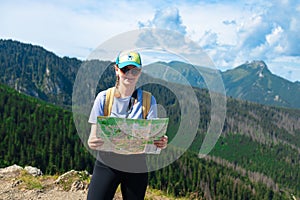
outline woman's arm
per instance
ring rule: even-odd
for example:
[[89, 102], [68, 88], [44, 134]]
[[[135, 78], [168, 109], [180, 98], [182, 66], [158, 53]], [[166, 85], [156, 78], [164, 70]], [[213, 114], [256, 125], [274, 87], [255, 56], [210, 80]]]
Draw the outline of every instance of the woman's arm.
[[104, 142], [103, 141], [101, 138], [99, 138], [96, 136], [97, 124], [92, 124], [91, 127], [91, 131], [89, 136], [88, 143], [89, 148], [94, 150], [98, 150], [98, 148], [102, 146]]
[[[154, 96], [152, 96], [151, 99], [151, 106], [147, 116], [147, 119], [154, 119], [158, 117], [157, 114], [157, 105], [156, 100]], [[154, 142], [154, 146], [155, 144], [158, 148], [165, 149], [167, 146], [168, 142], [168, 138], [165, 134], [165, 136], [162, 136], [159, 140], [155, 140]]]

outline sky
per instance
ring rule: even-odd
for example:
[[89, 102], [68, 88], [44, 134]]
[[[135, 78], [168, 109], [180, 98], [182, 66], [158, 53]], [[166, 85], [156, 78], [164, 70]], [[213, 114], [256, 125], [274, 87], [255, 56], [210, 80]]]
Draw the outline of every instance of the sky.
[[158, 28], [176, 31], [198, 44], [209, 56], [217, 68], [223, 71], [236, 67], [248, 61], [257, 60], [264, 60], [271, 72], [293, 82], [300, 81], [300, 34], [298, 34], [300, 27], [300, 2], [296, 0], [277, 0], [271, 1], [249, 0], [245, 1], [227, 0], [210, 0], [206, 1], [186, 0], [159, 1], [147, 0], [141, 1], [127, 0], [111, 1], [89, 0], [9, 0], [0, 0], [0, 39], [10, 39], [41, 46], [61, 57], [66, 56], [85, 60], [92, 51], [104, 42], [122, 33], [143, 28]]

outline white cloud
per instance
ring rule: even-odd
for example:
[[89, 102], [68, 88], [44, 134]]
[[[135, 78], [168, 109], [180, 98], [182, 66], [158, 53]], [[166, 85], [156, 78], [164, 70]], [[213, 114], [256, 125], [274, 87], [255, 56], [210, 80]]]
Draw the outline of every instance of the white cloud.
[[177, 31], [182, 34], [185, 35], [186, 33], [186, 25], [185, 27], [182, 23], [182, 20], [178, 9], [174, 7], [168, 7], [166, 8], [157, 10], [155, 14], [153, 19], [151, 21], [149, 20], [146, 22], [139, 22], [140, 27], [157, 28], [170, 30]]
[[[263, 23], [269, 33], [267, 33], [265, 37], [269, 43], [270, 47], [274, 47], [275, 45], [270, 43], [273, 42], [278, 46], [285, 51], [282, 52], [273, 51], [269, 58], [272, 59], [283, 55], [287, 56], [300, 55], [300, 45], [299, 47], [300, 38], [299, 34], [296, 34], [297, 25], [300, 25], [300, 13], [295, 9], [297, 4], [296, 1], [275, 1], [273, 5], [268, 8], [265, 13], [262, 14], [261, 17], [263, 21], [257, 28], [256, 30], [262, 29]], [[277, 41], [270, 41], [275, 39]], [[256, 36], [258, 34], [255, 32]], [[285, 13], [289, 13], [288, 15]], [[263, 35], [259, 36], [262, 37]]]
[[[43, 2], [31, 0], [32, 1], [9, 1], [1, 4], [0, 11], [0, 38], [10, 38], [42, 46], [49, 50], [54, 52], [60, 56], [73, 56], [85, 59], [91, 51], [104, 41], [119, 33], [128, 31], [138, 28], [138, 23], [139, 17], [144, 18], [151, 17], [144, 13], [151, 13], [141, 11], [140, 7], [146, 7], [139, 4], [137, 7], [127, 8], [128, 5], [125, 2], [105, 4], [104, 2], [92, 1], [88, 3], [85, 1], [79, 1], [75, 5], [73, 1], [47, 1]], [[127, 11], [125, 18], [123, 13], [120, 16], [121, 11]]]
[[210, 31], [206, 31], [204, 34], [200, 39], [199, 43], [202, 48], [208, 49], [212, 49], [217, 47], [218, 45], [218, 34], [209, 30]]
[[283, 32], [283, 30], [280, 26], [276, 26], [278, 27], [273, 28], [272, 33], [267, 35], [266, 36], [266, 40], [269, 46], [273, 46], [274, 44], [278, 43], [278, 42], [280, 39]]

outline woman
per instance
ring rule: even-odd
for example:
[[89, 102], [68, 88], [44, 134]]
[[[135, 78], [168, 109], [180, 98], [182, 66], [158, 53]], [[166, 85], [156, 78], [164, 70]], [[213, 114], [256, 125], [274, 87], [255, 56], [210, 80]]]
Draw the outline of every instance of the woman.
[[[119, 184], [121, 185], [121, 190], [123, 199], [135, 200], [136, 199], [144, 199], [148, 181], [148, 173], [144, 172], [140, 173], [136, 173], [131, 170], [125, 171], [113, 168], [110, 166], [115, 166], [109, 162], [111, 161], [115, 161], [123, 166], [127, 163], [129, 167], [136, 166], [136, 162], [145, 163], [144, 156], [137, 155], [129, 156], [117, 155], [113, 153], [103, 153], [99, 152], [95, 164], [93, 174], [89, 188], [87, 200], [92, 200], [113, 199], [116, 190]], [[139, 53], [131, 51], [132, 52], [121, 52], [118, 56], [116, 60], [115, 70], [117, 79], [116, 83], [113, 103], [110, 116], [114, 117], [139, 119], [143, 118], [142, 111], [142, 89], [136, 89], [136, 84], [141, 74], [142, 67], [140, 55]], [[96, 98], [90, 115], [89, 122], [91, 125], [91, 133], [88, 141], [88, 145], [91, 149], [96, 150], [103, 144], [103, 139], [96, 137], [96, 130], [97, 116], [103, 116], [105, 100], [107, 90], [99, 93]], [[155, 99], [152, 95], [151, 100], [151, 105], [148, 113], [145, 119], [157, 118], [157, 108]], [[162, 149], [166, 148], [168, 140], [167, 136], [159, 138], [161, 139], [153, 142], [157, 147]], [[131, 99], [135, 93], [137, 100], [132, 103]], [[109, 158], [113, 157], [114, 158], [105, 160], [105, 158]], [[105, 163], [110, 163], [109, 165]]]

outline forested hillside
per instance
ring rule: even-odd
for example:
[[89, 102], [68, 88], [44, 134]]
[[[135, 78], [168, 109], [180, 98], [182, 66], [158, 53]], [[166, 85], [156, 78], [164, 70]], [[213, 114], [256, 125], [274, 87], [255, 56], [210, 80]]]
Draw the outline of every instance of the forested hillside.
[[28, 44], [24, 44], [18, 41], [6, 40], [0, 39], [0, 82], [10, 86], [16, 90], [34, 97], [62, 106], [66, 106], [71, 105], [71, 97], [73, 85], [78, 69], [83, 62], [75, 58], [69, 58], [67, 57], [61, 58], [39, 46]]
[[10, 88], [4, 85], [0, 85], [0, 107], [1, 111], [0, 120], [1, 124], [0, 131], [0, 149], [1, 153], [0, 166], [3, 167], [13, 164], [37, 166], [41, 168], [43, 172], [51, 174], [64, 172], [72, 169], [85, 170], [83, 169], [91, 170], [92, 158], [82, 144], [80, 139], [77, 135], [71, 112], [34, 98], [21, 94]]
[[[277, 185], [282, 189], [287, 189], [299, 195], [300, 181], [300, 114], [299, 110], [267, 106], [245, 101], [239, 101], [228, 97], [227, 102], [227, 113], [221, 137], [208, 157], [215, 157], [212, 160], [220, 164], [228, 163], [225, 166], [233, 166], [234, 169], [241, 169], [240, 172], [249, 176], [248, 178], [255, 177], [256, 180], [266, 180], [265, 184], [270, 185]], [[197, 135], [190, 149], [192, 151], [198, 153], [208, 128], [207, 126], [210, 121], [210, 98], [207, 91], [195, 89], [197, 95], [200, 108], [200, 114], [201, 118]], [[159, 94], [164, 94], [167, 96], [172, 97], [165, 88], [159, 91], [158, 87], [148, 87], [147, 90], [151, 91], [158, 99], [159, 104], [166, 105]], [[170, 112], [171, 126], [176, 126], [180, 113], [175, 111], [170, 111], [171, 107], [166, 109]], [[178, 105], [176, 99], [173, 105]], [[171, 137], [173, 132], [170, 131]]]
[[[272, 140], [259, 140], [249, 135], [250, 129], [244, 132], [226, 122], [224, 134], [210, 155], [203, 159], [198, 159], [197, 152], [204, 135], [202, 131], [205, 130], [205, 123], [201, 123], [198, 136], [190, 150], [184, 154], [181, 158], [169, 166], [152, 173], [149, 178], [151, 187], [163, 190], [176, 196], [187, 196], [191, 198], [201, 197], [217, 199], [289, 199], [291, 193], [299, 195], [299, 157], [298, 144], [294, 144]], [[51, 174], [72, 169], [82, 170], [86, 169], [91, 173], [94, 160], [83, 146], [76, 132], [72, 117], [72, 113], [39, 100], [21, 94], [1, 84], [0, 88], [1, 112], [1, 144], [1, 167], [7, 166], [16, 163], [20, 165], [32, 165], [40, 168], [43, 172]], [[245, 121], [249, 116], [253, 116], [252, 112], [259, 111], [262, 107], [245, 102], [238, 102], [232, 99], [228, 101], [240, 106], [237, 112], [229, 113], [229, 118], [238, 119]], [[299, 117], [299, 112], [291, 110], [283, 110], [275, 108], [263, 107], [263, 109], [276, 110], [278, 114], [287, 115], [291, 119]], [[196, 91], [203, 98], [202, 102], [206, 101], [206, 91]], [[298, 138], [299, 134], [297, 127], [294, 127], [294, 140]], [[170, 126], [175, 126], [175, 118], [171, 118]], [[273, 130], [266, 127], [262, 135]], [[266, 114], [271, 116], [275, 114], [265, 110]], [[274, 127], [274, 133], [280, 129]], [[156, 92], [155, 87], [151, 92]], [[162, 103], [163, 99], [157, 99]], [[229, 110], [232, 109], [229, 102]], [[204, 112], [205, 108], [202, 104]]]

